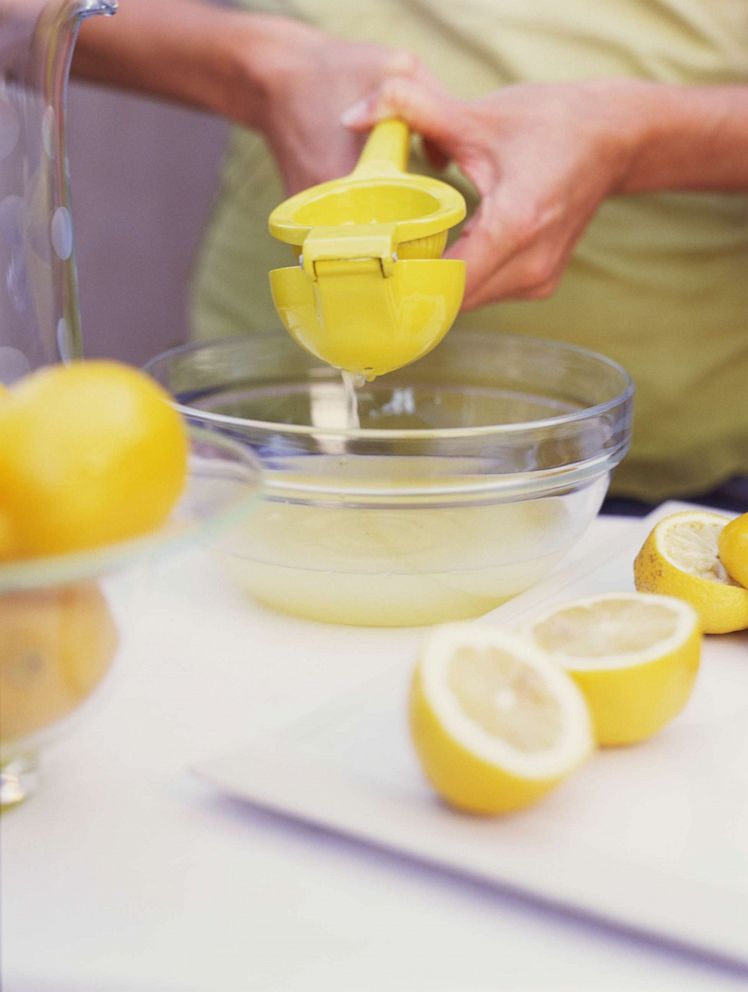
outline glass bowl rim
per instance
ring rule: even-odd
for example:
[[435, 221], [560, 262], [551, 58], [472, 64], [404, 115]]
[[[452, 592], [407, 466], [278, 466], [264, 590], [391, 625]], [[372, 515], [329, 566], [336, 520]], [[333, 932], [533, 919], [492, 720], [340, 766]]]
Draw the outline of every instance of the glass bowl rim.
[[[213, 428], [203, 428], [189, 424], [185, 426], [191, 439], [208, 443], [231, 452], [249, 473], [244, 485], [250, 487], [208, 517], [179, 522], [167, 522], [156, 530], [130, 539], [101, 546], [44, 556], [0, 562], [0, 594], [55, 587], [104, 576], [129, 566], [156, 553], [175, 551], [188, 546], [198, 537], [213, 535], [242, 517], [262, 495], [264, 473], [259, 459], [249, 448]], [[180, 500], [189, 491], [190, 470]]]
[[[374, 441], [381, 440], [425, 440], [488, 437], [492, 435], [517, 434], [583, 422], [602, 415], [619, 406], [623, 406], [631, 400], [635, 391], [635, 384], [626, 369], [616, 361], [603, 354], [579, 345], [521, 334], [497, 332], [497, 337], [517, 342], [531, 342], [538, 345], [550, 346], [560, 352], [579, 355], [612, 370], [620, 376], [624, 387], [617, 395], [606, 401], [556, 416], [506, 424], [448, 428], [420, 428], [396, 429], [319, 427], [312, 425], [288, 424], [238, 417], [216, 413], [174, 401], [175, 407], [187, 418], [200, 420], [214, 427], [246, 427], [282, 434]], [[280, 330], [252, 331], [246, 335], [232, 335], [177, 345], [154, 356], [143, 365], [143, 370], [171, 392], [153, 371], [156, 365], [176, 357], [230, 344], [248, 343], [257, 338], [283, 337], [287, 332]], [[483, 331], [466, 330], [458, 332], [461, 336], [483, 334]]]

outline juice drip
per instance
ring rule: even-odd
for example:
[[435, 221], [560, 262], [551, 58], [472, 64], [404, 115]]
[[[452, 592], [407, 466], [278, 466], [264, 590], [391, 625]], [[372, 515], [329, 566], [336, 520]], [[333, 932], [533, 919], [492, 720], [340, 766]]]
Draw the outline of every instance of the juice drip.
[[360, 429], [360, 420], [358, 408], [358, 400], [357, 389], [361, 387], [366, 381], [365, 377], [361, 374], [350, 372], [345, 370], [341, 370], [341, 374], [346, 403], [345, 407], [346, 417], [346, 429]]

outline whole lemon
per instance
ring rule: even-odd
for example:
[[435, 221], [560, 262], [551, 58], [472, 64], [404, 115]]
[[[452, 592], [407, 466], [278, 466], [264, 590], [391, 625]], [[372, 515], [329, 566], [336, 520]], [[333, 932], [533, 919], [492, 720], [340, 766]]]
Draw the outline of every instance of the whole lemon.
[[718, 547], [719, 557], [732, 579], [748, 589], [748, 513], [744, 513], [726, 524], [718, 537]]
[[0, 558], [22, 558], [94, 547], [144, 534], [162, 524], [181, 493], [186, 480], [188, 441], [184, 423], [163, 389], [143, 373], [127, 365], [108, 361], [83, 361], [41, 369], [15, 384], [0, 406]]
[[104, 595], [95, 583], [81, 583], [77, 585], [8, 593], [0, 597], [0, 741], [6, 748], [57, 722], [78, 708], [104, 678], [110, 668], [118, 642], [117, 629]]

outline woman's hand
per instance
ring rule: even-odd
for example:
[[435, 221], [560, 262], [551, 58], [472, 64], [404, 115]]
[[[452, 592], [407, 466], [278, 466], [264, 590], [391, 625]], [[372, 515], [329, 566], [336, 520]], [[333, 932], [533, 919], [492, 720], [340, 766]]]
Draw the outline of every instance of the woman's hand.
[[138, 91], [215, 113], [263, 133], [273, 153], [288, 193], [349, 172], [355, 162], [364, 138], [342, 127], [339, 116], [346, 107], [389, 79], [398, 78], [433, 85], [433, 81], [414, 56], [400, 49], [344, 41], [289, 18], [242, 11], [188, 0], [127, 0], [114, 19], [93, 18], [84, 23], [76, 49], [73, 70], [78, 77]]
[[576, 243], [603, 200], [610, 195], [670, 189], [739, 192], [748, 191], [748, 86], [682, 86], [618, 79], [508, 86], [476, 101], [457, 101], [441, 88], [410, 79], [393, 79], [342, 115], [345, 125], [363, 131], [380, 119], [399, 115], [422, 135], [434, 158], [454, 161], [482, 195], [480, 205], [447, 255], [464, 258], [469, 266], [464, 309], [503, 299], [535, 299], [549, 296], [557, 286]]
[[[274, 18], [261, 18], [265, 38], [263, 45], [241, 44], [241, 34], [236, 35], [235, 58], [249, 83], [234, 87], [234, 100], [227, 114], [235, 120], [259, 128], [263, 133], [274, 156], [287, 192], [292, 193], [320, 182], [346, 174], [353, 168], [363, 145], [363, 137], [340, 125], [342, 110], [385, 81], [395, 79], [429, 85], [436, 85], [416, 57], [405, 51], [366, 43], [346, 42], [297, 22]], [[260, 18], [244, 15], [246, 29], [254, 33], [258, 30]]]
[[421, 134], [434, 155], [453, 160], [477, 188], [482, 202], [447, 255], [466, 259], [468, 276], [464, 306], [467, 310], [498, 299], [537, 299], [549, 296], [556, 289], [572, 250], [601, 202], [620, 187], [631, 163], [633, 143], [611, 106], [618, 83], [529, 84], [509, 86], [477, 101], [459, 102], [442, 89], [399, 78], [385, 82], [379, 91], [343, 114], [344, 123], [357, 130], [368, 128], [378, 119], [399, 115]]

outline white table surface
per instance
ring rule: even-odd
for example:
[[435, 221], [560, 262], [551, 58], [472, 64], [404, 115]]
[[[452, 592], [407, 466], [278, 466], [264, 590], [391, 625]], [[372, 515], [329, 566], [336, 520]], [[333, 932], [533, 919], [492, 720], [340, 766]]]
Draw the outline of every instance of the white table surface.
[[[162, 566], [134, 606], [116, 677], [100, 704], [74, 732], [45, 756], [43, 786], [29, 802], [1, 816], [3, 992], [240, 992], [489, 992], [595, 990], [706, 992], [748, 988], [748, 971], [658, 943], [397, 857], [229, 799], [194, 776], [188, 769], [211, 756], [241, 748], [256, 733], [277, 731], [377, 672], [384, 655], [410, 668], [422, 631], [332, 627], [281, 616], [247, 601], [205, 552], [195, 549]], [[575, 551], [575, 557], [624, 532], [629, 521], [601, 517]]]

